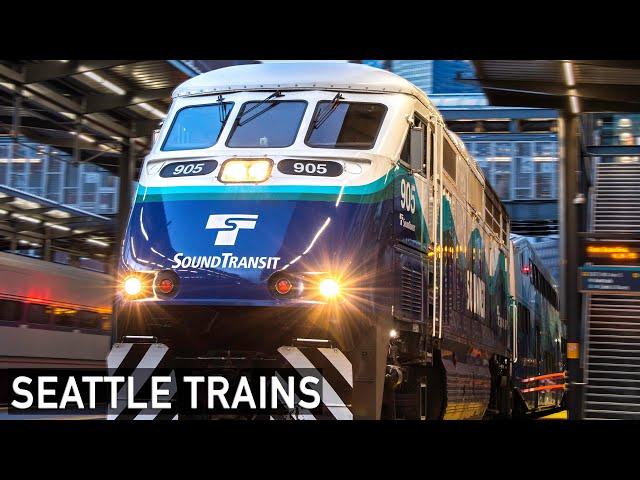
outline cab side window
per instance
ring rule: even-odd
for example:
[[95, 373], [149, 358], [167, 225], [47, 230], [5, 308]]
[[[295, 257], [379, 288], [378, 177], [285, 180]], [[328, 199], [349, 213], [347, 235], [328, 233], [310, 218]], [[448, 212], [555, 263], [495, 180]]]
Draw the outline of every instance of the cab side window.
[[[432, 160], [431, 144], [433, 144], [429, 136], [429, 130], [427, 127], [427, 123], [421, 117], [414, 113], [414, 127], [420, 127], [424, 129], [424, 140], [423, 153], [424, 155], [422, 171], [417, 173], [427, 176], [427, 162]], [[408, 168], [410, 168], [411, 162], [411, 127], [407, 131], [400, 156], [401, 163]]]

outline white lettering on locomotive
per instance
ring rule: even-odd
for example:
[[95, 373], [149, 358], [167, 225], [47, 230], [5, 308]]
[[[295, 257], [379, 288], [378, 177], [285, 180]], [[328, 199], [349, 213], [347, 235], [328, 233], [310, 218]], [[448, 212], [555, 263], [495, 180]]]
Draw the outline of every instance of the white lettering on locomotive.
[[257, 269], [270, 269], [275, 270], [281, 257], [253, 256], [245, 256], [239, 257], [235, 256], [231, 253], [223, 253], [219, 256], [188, 256], [181, 252], [174, 255], [172, 269], [183, 268], [202, 268]]
[[476, 274], [471, 271], [467, 271], [467, 309], [482, 318], [485, 318], [485, 290], [486, 292], [485, 282]]

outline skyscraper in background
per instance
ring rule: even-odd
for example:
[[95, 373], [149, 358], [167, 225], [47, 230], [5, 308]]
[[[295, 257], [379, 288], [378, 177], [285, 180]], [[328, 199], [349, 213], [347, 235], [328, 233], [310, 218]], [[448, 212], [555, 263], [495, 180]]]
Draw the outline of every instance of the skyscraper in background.
[[479, 86], [459, 81], [457, 77], [467, 78], [471, 78], [475, 75], [471, 63], [467, 60], [433, 60], [433, 87], [431, 93], [435, 94], [470, 93], [482, 94], [482, 90]]
[[427, 93], [432, 93], [433, 83], [433, 60], [391, 60], [388, 65], [388, 68], [393, 72], [407, 79]]

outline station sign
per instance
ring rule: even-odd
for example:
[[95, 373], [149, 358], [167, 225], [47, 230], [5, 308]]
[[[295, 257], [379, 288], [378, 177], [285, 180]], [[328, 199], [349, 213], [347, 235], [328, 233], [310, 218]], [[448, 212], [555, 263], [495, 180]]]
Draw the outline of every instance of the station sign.
[[580, 292], [587, 293], [601, 293], [627, 295], [636, 295], [640, 294], [640, 267], [612, 266], [584, 266], [579, 269], [580, 273], [579, 286]]
[[601, 265], [622, 264], [630, 264], [637, 265], [640, 259], [640, 242], [631, 242], [619, 241], [614, 243], [610, 242], [595, 241], [591, 241], [586, 243], [585, 257], [588, 262]]

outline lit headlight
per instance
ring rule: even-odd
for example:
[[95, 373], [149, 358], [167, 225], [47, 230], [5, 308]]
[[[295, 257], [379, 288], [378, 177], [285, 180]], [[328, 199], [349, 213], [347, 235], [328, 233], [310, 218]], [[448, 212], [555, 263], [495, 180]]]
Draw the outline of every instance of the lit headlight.
[[125, 280], [123, 284], [123, 288], [126, 294], [130, 296], [135, 296], [142, 292], [142, 282], [136, 277], [130, 277]]
[[338, 296], [340, 292], [340, 287], [337, 281], [329, 278], [330, 279], [325, 279], [321, 281], [319, 286], [319, 290], [322, 295], [328, 299], [332, 299]]
[[248, 160], [240, 160], [232, 159], [225, 162], [222, 167], [219, 176], [220, 181], [226, 183], [259, 183], [268, 179], [271, 173], [272, 167], [272, 161], [268, 159]]
[[143, 272], [135, 272], [137, 273], [126, 276], [122, 281], [121, 288], [127, 299], [131, 300], [135, 300], [143, 298], [152, 297], [153, 295], [153, 291], [152, 287], [154, 275], [153, 273]]

